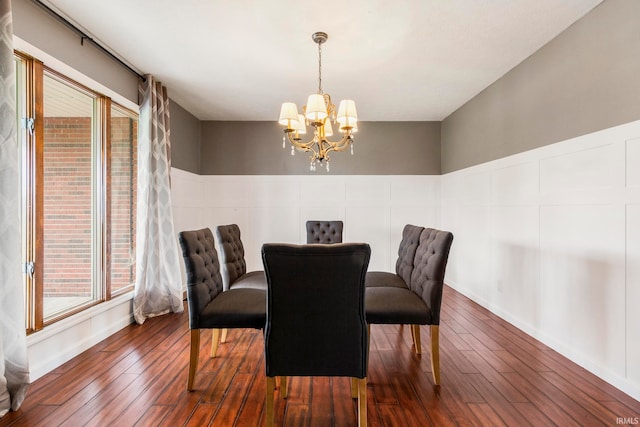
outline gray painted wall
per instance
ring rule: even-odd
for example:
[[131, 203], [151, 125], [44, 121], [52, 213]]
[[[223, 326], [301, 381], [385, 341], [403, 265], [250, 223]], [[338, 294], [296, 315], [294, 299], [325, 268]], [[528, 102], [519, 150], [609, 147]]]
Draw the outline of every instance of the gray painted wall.
[[[387, 175], [391, 174], [406, 175], [440, 175], [440, 122], [361, 122], [355, 137], [353, 157], [349, 151], [331, 154], [331, 175]], [[200, 171], [201, 175], [251, 175], [326, 174], [325, 169], [309, 172], [309, 154], [298, 152], [292, 158], [289, 142], [283, 150], [282, 145], [283, 128], [276, 122], [238, 122], [202, 121], [201, 149], [202, 157]]]
[[446, 173], [617, 125], [640, 119], [640, 0], [607, 0], [443, 121], [442, 126], [442, 173]]
[[201, 137], [200, 120], [198, 119], [170, 98], [171, 143], [171, 162], [173, 167], [193, 173], [200, 174], [200, 165]]
[[[138, 104], [138, 77], [88, 42], [81, 46], [80, 36], [28, 0], [12, 1], [13, 23], [14, 33], [20, 38], [116, 92], [135, 103]], [[200, 157], [200, 121], [178, 104], [170, 100], [172, 151], [172, 166], [195, 173], [199, 173]]]
[[116, 92], [133, 102], [137, 103], [138, 99], [137, 89], [138, 77], [106, 55], [90, 43], [81, 44], [80, 36], [41, 9], [32, 2], [27, 0], [12, 1], [13, 23], [14, 34], [36, 47]]
[[[640, 0], [605, 0], [602, 4], [440, 123], [436, 122], [363, 122], [354, 143], [355, 156], [338, 152], [332, 155], [331, 174], [383, 175], [388, 174], [437, 174], [450, 172], [609, 127], [640, 119]], [[282, 129], [276, 122], [202, 122], [172, 101], [172, 162], [174, 167], [200, 174], [308, 174], [308, 155], [300, 152], [292, 159], [289, 148], [281, 149]], [[13, 1], [14, 31], [16, 35], [131, 100], [137, 103], [137, 77], [88, 43], [81, 45], [79, 36], [27, 0]]]

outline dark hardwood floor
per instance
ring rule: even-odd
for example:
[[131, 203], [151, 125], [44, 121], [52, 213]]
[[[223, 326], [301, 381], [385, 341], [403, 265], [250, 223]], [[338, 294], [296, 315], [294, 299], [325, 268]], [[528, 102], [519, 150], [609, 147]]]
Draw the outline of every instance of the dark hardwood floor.
[[[368, 382], [368, 420], [370, 426], [547, 426], [616, 426], [619, 418], [640, 418], [640, 403], [584, 370], [450, 288], [445, 288], [440, 332], [442, 387], [439, 395], [434, 392], [430, 371], [428, 327], [422, 328], [423, 358], [412, 354], [410, 327], [373, 325]], [[167, 315], [147, 320], [143, 326], [131, 325], [33, 383], [21, 409], [0, 419], [0, 426], [180, 426], [255, 426], [264, 424], [265, 381], [262, 332], [255, 330], [230, 330], [227, 343], [220, 345], [217, 358], [209, 359], [210, 332], [203, 333], [201, 356], [194, 392], [186, 392], [189, 336], [187, 309], [182, 315]], [[289, 399], [276, 398], [276, 421], [279, 426], [356, 426], [356, 402], [350, 398], [350, 380], [343, 378], [290, 378]]]

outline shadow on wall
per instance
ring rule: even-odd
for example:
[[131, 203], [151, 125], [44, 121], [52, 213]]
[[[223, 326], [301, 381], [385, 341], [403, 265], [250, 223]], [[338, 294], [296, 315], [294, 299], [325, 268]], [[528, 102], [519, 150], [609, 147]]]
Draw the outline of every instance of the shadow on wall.
[[487, 302], [510, 317], [521, 327], [531, 328], [530, 332], [554, 343], [562, 350], [570, 351], [580, 358], [602, 366], [615, 367], [617, 375], [624, 376], [625, 356], [625, 311], [624, 282], [617, 279], [624, 270], [624, 261], [622, 257], [610, 262], [611, 254], [586, 253], [582, 254], [569, 250], [540, 252], [537, 247], [498, 242], [494, 245], [491, 291], [486, 294]]
[[625, 311], [624, 280], [619, 280], [615, 277], [624, 277], [624, 258], [608, 261], [612, 254], [578, 254], [574, 252], [547, 251], [540, 255], [540, 295], [545, 304], [539, 307], [540, 329], [563, 346], [572, 348], [583, 357], [602, 366], [621, 367], [617, 374], [624, 376], [625, 344]]

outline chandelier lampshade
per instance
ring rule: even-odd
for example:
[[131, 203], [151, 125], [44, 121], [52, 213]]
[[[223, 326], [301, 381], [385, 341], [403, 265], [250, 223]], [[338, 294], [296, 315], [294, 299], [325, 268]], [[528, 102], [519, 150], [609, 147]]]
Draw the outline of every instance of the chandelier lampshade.
[[342, 100], [339, 105], [336, 121], [342, 125], [346, 126], [350, 126], [350, 124], [355, 124], [357, 121], [357, 112], [354, 100]]
[[[299, 114], [296, 104], [292, 102], [286, 102], [282, 104], [278, 122], [284, 126], [283, 149], [286, 145], [286, 139], [291, 143], [291, 154], [294, 155], [296, 150], [310, 153], [310, 170], [315, 171], [318, 163], [329, 171], [329, 153], [333, 151], [339, 152], [350, 148], [353, 155], [353, 135], [357, 130], [358, 117], [355, 102], [350, 99], [340, 101], [338, 110], [332, 102], [330, 95], [322, 91], [322, 64], [321, 45], [329, 38], [325, 32], [317, 32], [312, 35], [313, 40], [318, 46], [318, 62], [319, 66], [318, 87], [317, 93], [308, 96], [307, 103], [302, 109], [303, 114]], [[313, 138], [307, 142], [302, 142], [300, 135], [306, 134], [306, 125], [313, 126]], [[330, 142], [329, 137], [333, 136], [332, 122], [337, 125], [342, 139]]]
[[313, 122], [321, 122], [328, 116], [324, 98], [322, 94], [313, 94], [308, 96], [305, 113], [306, 118]]
[[279, 122], [281, 125], [285, 125], [289, 129], [293, 129], [297, 126], [299, 117], [296, 104], [292, 102], [286, 102], [282, 104], [280, 113]]

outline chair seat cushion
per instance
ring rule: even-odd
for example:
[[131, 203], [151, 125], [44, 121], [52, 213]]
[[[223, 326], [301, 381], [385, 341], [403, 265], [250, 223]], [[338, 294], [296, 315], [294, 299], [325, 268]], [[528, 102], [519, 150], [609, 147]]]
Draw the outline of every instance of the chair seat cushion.
[[365, 289], [365, 310], [367, 323], [372, 324], [430, 324], [431, 320], [431, 313], [428, 307], [420, 297], [411, 290], [394, 287], [370, 287]]
[[408, 289], [407, 285], [402, 278], [402, 277], [394, 273], [378, 271], [366, 272], [365, 283], [365, 287], [391, 287]]
[[247, 289], [258, 289], [266, 291], [267, 287], [267, 282], [266, 277], [264, 271], [258, 270], [260, 271], [253, 271], [245, 273], [232, 283], [230, 285], [230, 289], [240, 289], [238, 288]]
[[200, 320], [199, 328], [264, 328], [266, 319], [266, 292], [258, 289], [253, 289], [245, 288], [243, 289], [232, 289], [221, 293], [208, 304], [202, 311], [199, 316]]

